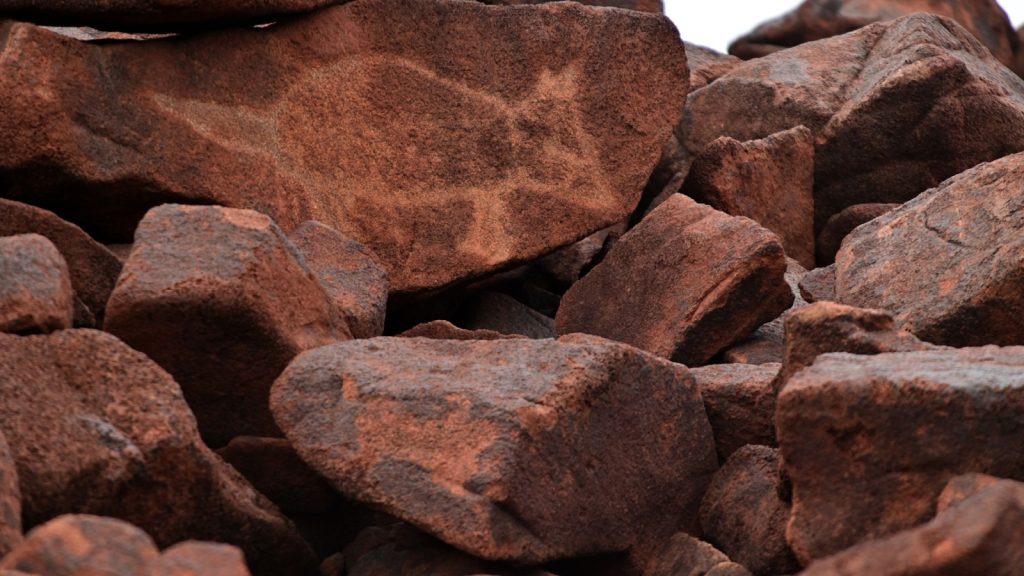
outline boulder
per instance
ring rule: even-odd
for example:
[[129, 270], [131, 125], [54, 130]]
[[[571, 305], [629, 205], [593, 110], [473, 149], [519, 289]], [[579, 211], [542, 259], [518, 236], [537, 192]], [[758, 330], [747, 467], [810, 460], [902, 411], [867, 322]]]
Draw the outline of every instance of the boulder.
[[526, 336], [514, 334], [505, 334], [491, 330], [478, 329], [470, 330], [458, 327], [445, 320], [435, 320], [418, 325], [397, 335], [398, 337], [423, 338], [446, 340], [486, 340], [509, 339], [526, 339]]
[[[580, 4], [595, 6], [610, 7], [656, 13], [663, 13], [663, 4], [662, 0], [583, 0]], [[554, 0], [479, 0], [487, 4], [508, 5], [528, 5], [543, 4]]]
[[940, 514], [953, 507], [1002, 479], [990, 475], [978, 473], [969, 473], [955, 477], [948, 482], [936, 501], [936, 512]]
[[[692, 575], [721, 576], [737, 574], [743, 576], [749, 576], [749, 572], [742, 568], [740, 572], [734, 572], [735, 566], [726, 555], [709, 544], [686, 533], [678, 533], [671, 538], [644, 567], [641, 576], [687, 576]], [[729, 572], [722, 572], [726, 568]]]
[[74, 297], [67, 265], [57, 248], [46, 238], [37, 234], [24, 234], [15, 236], [0, 237], [0, 332], [19, 334], [46, 333], [72, 327], [74, 312]]
[[273, 575], [304, 574], [315, 565], [311, 552], [292, 526], [276, 508], [202, 443], [193, 417], [174, 379], [150, 360], [106, 333], [89, 330], [67, 330], [44, 336], [0, 336], [0, 431], [6, 436], [18, 468], [25, 528], [31, 528], [67, 512], [118, 517], [147, 531], [160, 546], [167, 546], [187, 539], [214, 540], [242, 547], [255, 574]]
[[[663, 15], [562, 4], [500, 7], [456, 0], [366, 0], [329, 8], [263, 29], [230, 29], [149, 42], [90, 44], [63, 37], [29, 24], [7, 22], [0, 29], [0, 93], [5, 94], [5, 112], [0, 119], [0, 195], [50, 208], [107, 242], [128, 242], [139, 219], [152, 206], [168, 202], [213, 204], [263, 211], [289, 232], [307, 219], [319, 221], [372, 250], [386, 266], [393, 293], [419, 293], [456, 284], [541, 256], [627, 218], [637, 204], [666, 139], [680, 116], [688, 85], [685, 50], [674, 26]], [[47, 177], [16, 177], [32, 170]]]
[[566, 292], [556, 316], [558, 334], [577, 332], [594, 334], [622, 342], [686, 365], [699, 365], [752, 332], [757, 327], [780, 315], [793, 301], [793, 295], [784, 278], [787, 264], [779, 239], [747, 218], [733, 217], [678, 194], [663, 203], [616, 243], [602, 262]]
[[485, 292], [469, 298], [458, 313], [457, 325], [468, 330], [477, 331], [481, 330], [513, 335], [520, 335], [537, 339], [552, 338], [556, 337], [554, 320], [532, 309], [508, 295], [496, 292]]
[[827, 266], [833, 264], [843, 241], [849, 233], [859, 226], [891, 211], [900, 206], [896, 204], [875, 203], [853, 205], [830, 217], [819, 234], [815, 245], [817, 264], [821, 266]]
[[2, 432], [0, 432], [0, 558], [4, 557], [8, 552], [22, 541], [21, 500], [21, 496], [16, 463], [11, 454], [10, 449]]
[[251, 576], [244, 557], [240, 550], [234, 546], [205, 542], [188, 541], [172, 546], [163, 552], [160, 557], [149, 563], [149, 576]]
[[536, 264], [545, 274], [561, 286], [566, 288], [577, 281], [590, 269], [597, 258], [604, 252], [611, 230], [606, 229], [597, 232], [571, 245], [560, 249], [538, 260]]
[[727, 363], [762, 364], [781, 363], [785, 355], [785, 335], [784, 326], [785, 320], [789, 314], [807, 304], [800, 290], [800, 284], [803, 278], [808, 272], [793, 259], [787, 257], [787, 269], [785, 275], [785, 279], [794, 297], [793, 303], [785, 312], [773, 320], [762, 325], [750, 335], [725, 351], [721, 355], [721, 360]]
[[700, 389], [715, 439], [719, 460], [724, 462], [736, 451], [749, 444], [775, 446], [775, 426], [774, 421], [776, 397], [775, 381], [782, 364], [751, 365], [747, 364], [716, 364], [699, 368], [695, 368], [690, 371]]
[[139, 226], [134, 247], [108, 304], [105, 329], [153, 359], [177, 379], [195, 415], [205, 442], [214, 447], [221, 447], [237, 435], [280, 436], [268, 406], [269, 387], [297, 353], [350, 336], [344, 321], [338, 317], [324, 289], [296, 250], [273, 221], [258, 212], [219, 207], [166, 205], [152, 209]]
[[894, 210], [856, 229], [846, 238], [836, 258], [836, 294], [839, 301], [856, 306], [882, 309], [892, 314], [900, 327], [929, 342], [959, 347], [992, 344], [1005, 345], [1024, 344], [1024, 261], [1024, 196], [1019, 191], [1024, 182], [1024, 152], [977, 166], [952, 178]]
[[799, 282], [799, 290], [802, 297], [809, 303], [828, 301], [836, 301], [835, 286], [835, 265], [832, 264], [827, 266], [814, 269], [805, 274]]
[[937, 497], [951, 478], [971, 471], [1009, 478], [1024, 478], [1024, 455], [1019, 448], [1024, 426], [1024, 347], [990, 347], [880, 354], [869, 356], [840, 353], [822, 355], [809, 367], [793, 375], [778, 398], [776, 421], [780, 450], [792, 488], [792, 514], [786, 538], [803, 564], [874, 538], [883, 537], [925, 522], [933, 516]]
[[300, 456], [344, 495], [376, 506], [466, 552], [483, 559], [535, 564], [554, 559], [625, 551], [640, 539], [666, 538], [677, 530], [696, 530], [696, 511], [708, 479], [717, 467], [713, 437], [697, 387], [685, 368], [620, 344], [586, 335], [550, 340], [443, 341], [420, 338], [375, 338], [331, 345], [301, 354], [276, 381], [270, 398], [275, 417]]
[[704, 87], [741, 64], [741, 60], [733, 56], [722, 54], [709, 48], [685, 42], [685, 47], [690, 76], [690, 90], [696, 90]]

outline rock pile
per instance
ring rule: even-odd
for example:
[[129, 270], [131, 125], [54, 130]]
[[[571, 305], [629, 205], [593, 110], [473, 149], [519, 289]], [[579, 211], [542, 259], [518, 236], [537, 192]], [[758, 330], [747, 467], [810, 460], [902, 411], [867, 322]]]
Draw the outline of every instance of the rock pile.
[[597, 0], [584, 4], [536, 0], [274, 0], [266, 1], [0, 0], [0, 576], [571, 576], [1024, 575], [1024, 92], [1022, 43], [996, 1], [812, 0], [734, 42], [731, 57], [682, 41], [657, 0]]

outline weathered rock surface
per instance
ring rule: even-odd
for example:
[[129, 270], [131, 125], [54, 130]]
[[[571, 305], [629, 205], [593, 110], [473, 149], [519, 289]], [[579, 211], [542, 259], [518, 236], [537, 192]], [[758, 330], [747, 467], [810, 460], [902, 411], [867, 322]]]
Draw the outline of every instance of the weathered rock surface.
[[338, 319], [324, 289], [273, 220], [253, 211], [214, 207], [166, 205], [151, 209], [138, 228], [134, 247], [108, 305], [105, 329], [153, 359], [177, 379], [195, 415], [205, 442], [219, 448], [238, 435], [280, 436], [269, 409], [268, 392], [274, 380], [298, 352], [351, 336], [343, 320]]
[[20, 334], [45, 333], [72, 327], [74, 310], [74, 297], [67, 265], [57, 248], [46, 238], [37, 234], [22, 234], [15, 236], [0, 237], [0, 332]]
[[784, 325], [786, 317], [793, 311], [808, 304], [799, 290], [803, 277], [809, 273], [793, 259], [787, 257], [787, 269], [784, 277], [794, 297], [793, 301], [789, 309], [775, 319], [760, 326], [753, 333], [722, 353], [720, 358], [727, 363], [760, 364], [782, 363], [785, 355], [785, 336]]
[[712, 429], [720, 461], [724, 462], [736, 451], [749, 444], [775, 446], [775, 427], [774, 420], [776, 391], [773, 384], [782, 364], [751, 365], [747, 364], [716, 364], [690, 370], [701, 392]]
[[746, 142], [803, 124], [815, 134], [815, 229], [819, 232], [830, 217], [851, 205], [867, 203], [903, 203], [947, 178], [976, 165], [1024, 149], [1024, 81], [997, 61], [984, 45], [956, 23], [931, 15], [918, 14], [883, 23], [874, 24], [845, 35], [800, 46], [747, 62], [690, 96], [676, 134], [687, 157], [680, 161], [686, 166], [710, 142], [723, 135]]
[[[662, 0], [582, 0], [581, 4], [596, 6], [611, 7], [642, 11], [646, 12], [659, 13], [663, 13], [663, 5]], [[526, 5], [543, 4], [553, 0], [479, 0], [487, 4], [510, 5]]]
[[[151, 206], [165, 202], [210, 203], [265, 212], [288, 231], [306, 220], [317, 220], [370, 248], [388, 268], [392, 292], [408, 293], [443, 287], [538, 257], [625, 219], [633, 210], [684, 103], [688, 84], [684, 48], [673, 25], [662, 15], [561, 4], [503, 7], [445, 0], [368, 0], [337, 6], [265, 29], [221, 31], [164, 41], [94, 45], [61, 37], [28, 24], [7, 23], [0, 33], [6, 40], [0, 67], [0, 92], [6, 96], [5, 113], [0, 120], [0, 195], [51, 208], [106, 241], [127, 241], [138, 219]], [[46, 178], [20, 176], [31, 170], [46, 173]]]
[[490, 330], [470, 330], [458, 327], [445, 320], [437, 320], [420, 324], [396, 336], [399, 337], [415, 337], [445, 340], [487, 340], [510, 339], [526, 339], [526, 336], [514, 334], [504, 334]]
[[726, 555], [709, 544], [697, 539], [687, 533], [680, 533], [673, 536], [649, 562], [642, 572], [642, 576], [674, 576], [687, 575], [724, 576], [724, 573], [715, 569], [729, 569], [729, 574], [750, 574], [745, 570], [736, 573], [732, 572], [735, 566]]
[[327, 293], [337, 312], [356, 338], [368, 338], [383, 335], [388, 292], [387, 273], [379, 259], [363, 245], [318, 222], [310, 221], [301, 225], [290, 235], [290, 239], [302, 255], [305, 263], [316, 276]]
[[604, 250], [611, 232], [608, 228], [597, 232], [569, 246], [563, 248], [537, 261], [536, 265], [557, 283], [567, 288], [577, 281], [588, 271], [594, 261]]
[[930, 342], [960, 347], [987, 344], [1011, 345], [1024, 343], [1024, 217], [1024, 195], [1019, 193], [1024, 181], [1024, 152], [980, 165], [946, 181], [895, 210], [856, 229], [846, 240], [836, 259], [836, 293], [840, 302], [862, 307], [880, 308], [891, 313], [901, 327]]
[[732, 43], [728, 52], [745, 59], [755, 58], [806, 42], [843, 34], [876, 22], [885, 21], [920, 12], [937, 14], [954, 20], [974, 35], [1006, 66], [1013, 67], [1020, 43], [1006, 14], [995, 0], [805, 0], [799, 7], [781, 17], [768, 21]]
[[510, 296], [495, 292], [485, 292], [470, 298], [459, 312], [457, 324], [465, 329], [475, 331], [482, 330], [514, 335], [521, 335], [537, 339], [552, 338], [556, 336], [554, 320], [535, 311]]
[[934, 513], [936, 499], [950, 478], [968, 472], [980, 472], [1008, 478], [1024, 478], [1024, 457], [1019, 448], [1024, 425], [1024, 347], [989, 347], [875, 355], [827, 354], [792, 377], [778, 398], [776, 421], [780, 451], [792, 484], [793, 508], [786, 538], [803, 563], [841, 551], [860, 542], [888, 535], [927, 521]]
[[936, 513], [940, 514], [952, 507], [957, 505], [991, 485], [1002, 480], [994, 476], [978, 473], [969, 473], [955, 477], [948, 482], [936, 501]]
[[560, 558], [623, 551], [642, 538], [664, 538], [679, 530], [694, 530], [699, 499], [717, 464], [712, 434], [696, 384], [686, 369], [623, 345], [592, 337], [576, 336], [553, 340], [445, 341], [416, 338], [381, 338], [351, 341], [300, 354], [273, 386], [271, 402], [275, 417], [301, 457], [345, 495], [376, 506], [479, 558], [534, 563]]
[[735, 216], [744, 216], [752, 219], [779, 236], [788, 255], [805, 267], [814, 268], [815, 257], [813, 178], [814, 174], [814, 144], [812, 132], [802, 125], [761, 139], [743, 142], [724, 136], [709, 143], [694, 160], [682, 191], [698, 201]]
[[305, 574], [313, 557], [290, 523], [263, 497], [201, 442], [194, 420], [175, 381], [152, 361], [105, 333], [89, 330], [66, 330], [46, 336], [23, 337], [0, 335], [0, 431], [6, 436], [18, 468], [22, 498], [22, 513], [26, 529], [68, 512], [114, 516], [146, 530], [162, 547], [187, 539], [216, 540], [242, 547], [255, 574]]
[[913, 576], [1019, 574], [1024, 566], [1024, 484], [1002, 479], [942, 513], [927, 524], [901, 532], [886, 538], [865, 543], [829, 558], [813, 563], [800, 576]]
[[233, 546], [206, 542], [189, 541], [172, 546], [163, 552], [160, 557], [149, 563], [149, 576], [251, 576], [240, 549]]
[[690, 90], [696, 90], [704, 87], [741, 64], [741, 60], [733, 56], [719, 53], [709, 48], [685, 42], [685, 46], [688, 67], [690, 72]]
[[688, 365], [700, 365], [725, 348], [751, 333], [756, 328], [781, 314], [793, 302], [793, 295], [784, 278], [787, 264], [781, 244], [775, 236], [747, 218], [732, 217], [680, 195], [674, 195], [618, 241], [601, 263], [566, 292], [555, 320], [559, 334], [578, 332], [600, 335]]
[[702, 502], [700, 518], [704, 539], [757, 576], [773, 576], [796, 573], [800, 568], [785, 539], [786, 526], [789, 519], [790, 506], [779, 497], [780, 465], [777, 450], [764, 446], [748, 445], [735, 452], [715, 475]]
[[7, 554], [12, 548], [21, 542], [22, 538], [21, 505], [21, 496], [16, 463], [11, 454], [10, 449], [2, 432], [0, 432], [0, 558]]
[[847, 235], [859, 226], [891, 211], [900, 206], [896, 204], [875, 203], [853, 205], [830, 217], [818, 236], [815, 246], [817, 263], [820, 267], [830, 265], [835, 262], [835, 257]]
[[832, 264], [828, 266], [817, 268], [808, 272], [799, 282], [799, 288], [801, 296], [809, 303], [828, 301], [836, 301], [835, 284], [835, 265]]

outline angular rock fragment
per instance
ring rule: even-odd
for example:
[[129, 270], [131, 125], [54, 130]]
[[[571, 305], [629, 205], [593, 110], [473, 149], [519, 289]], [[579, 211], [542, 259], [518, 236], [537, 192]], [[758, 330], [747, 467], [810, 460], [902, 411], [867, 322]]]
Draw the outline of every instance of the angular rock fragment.
[[788, 255], [805, 267], [812, 268], [815, 263], [813, 176], [814, 172], [814, 144], [812, 132], [805, 127], [799, 126], [761, 139], [743, 142], [724, 136], [708, 144], [695, 159], [683, 187], [683, 192], [698, 201], [735, 216], [744, 216], [752, 219], [779, 236]]
[[760, 326], [749, 336], [723, 352], [720, 358], [727, 363], [758, 364], [782, 363], [785, 355], [785, 340], [784, 323], [787, 316], [795, 310], [808, 304], [802, 295], [799, 287], [803, 278], [808, 272], [794, 260], [787, 258], [787, 268], [785, 279], [795, 297], [789, 309], [775, 319]]
[[67, 264], [53, 243], [44, 237], [36, 234], [23, 234], [16, 236], [0, 237], [0, 332], [20, 334], [46, 333], [72, 327], [74, 310], [74, 298]]
[[105, 329], [153, 359], [177, 379], [195, 415], [205, 442], [219, 448], [238, 435], [280, 436], [268, 406], [269, 387], [297, 353], [350, 336], [344, 321], [338, 318], [324, 290], [287, 238], [270, 218], [252, 211], [225, 208], [166, 205], [151, 210], [139, 226], [134, 247], [108, 305]]
[[163, 552], [160, 557], [150, 562], [148, 576], [251, 576], [243, 555], [237, 547], [221, 544], [191, 541], [174, 545]]
[[665, 202], [616, 243], [605, 259], [566, 293], [555, 319], [559, 334], [582, 332], [617, 340], [683, 364], [700, 365], [725, 348], [752, 332], [755, 328], [781, 314], [793, 302], [793, 295], [784, 278], [786, 262], [782, 247], [775, 236], [747, 218], [732, 217], [678, 194]]
[[535, 311], [511, 297], [497, 292], [485, 292], [469, 299], [460, 311], [458, 325], [468, 330], [482, 330], [508, 334], [521, 335], [537, 339], [556, 337], [554, 320]]
[[291, 524], [263, 497], [201, 442], [193, 417], [173, 379], [149, 359], [105, 333], [89, 330], [66, 330], [46, 336], [0, 336], [0, 431], [6, 436], [18, 468], [22, 498], [22, 514], [27, 529], [68, 512], [104, 515], [123, 519], [147, 531], [162, 547], [187, 539], [213, 540], [235, 544], [244, 550], [254, 573], [272, 575], [303, 574], [314, 565], [311, 553]]
[[799, 288], [801, 296], [809, 303], [828, 301], [836, 301], [835, 286], [835, 264], [814, 269], [808, 272], [799, 282]]
[[21, 497], [16, 463], [11, 454], [10, 449], [1, 430], [0, 433], [0, 558], [7, 554], [10, 550], [22, 541], [21, 502]]
[[1019, 192], [1024, 182], [1024, 152], [978, 166], [956, 176], [898, 208], [856, 229], [844, 242], [836, 258], [836, 293], [839, 301], [856, 306], [882, 309], [891, 313], [900, 327], [929, 342], [954, 346], [1024, 344], [1024, 218], [1024, 196]]
[[998, 477], [979, 473], [968, 473], [956, 477], [950, 480], [939, 496], [936, 505], [936, 511], [939, 515], [951, 507], [957, 505], [1000, 480]]
[[817, 238], [815, 246], [817, 262], [819, 266], [826, 266], [834, 263], [836, 254], [839, 250], [843, 241], [849, 233], [859, 226], [891, 211], [900, 206], [897, 204], [872, 203], [853, 205], [830, 217]]
[[[219, 31], [168, 40], [95, 45], [64, 38], [28, 24], [6, 23], [0, 33], [6, 40], [0, 59], [0, 91], [5, 97], [5, 113], [0, 119], [0, 195], [52, 208], [108, 243], [128, 241], [137, 222], [149, 207], [166, 202], [216, 204], [265, 212], [287, 231], [308, 220], [317, 220], [368, 247], [386, 264], [393, 294], [441, 288], [538, 257], [627, 218], [637, 204], [665, 140], [680, 117], [688, 86], [685, 50], [674, 26], [662, 15], [561, 4], [503, 7], [448, 0], [366, 0], [333, 7], [264, 29]], [[15, 177], [29, 170], [46, 172], [47, 178]]]
[[[673, 536], [649, 562], [642, 572], [642, 576], [672, 576], [702, 574], [707, 576], [716, 575], [723, 576], [727, 574], [750, 574], [745, 569], [738, 573], [733, 572], [734, 565], [727, 556], [706, 542], [701, 541], [686, 533], [680, 533]], [[729, 572], [719, 571], [729, 568]]]
[[[663, 13], [663, 4], [662, 0], [583, 0], [579, 3], [587, 5], [618, 8], [655, 13]], [[548, 3], [553, 0], [479, 0], [487, 4], [506, 5], [531, 5]]]
[[318, 222], [310, 221], [299, 226], [289, 237], [302, 255], [306, 264], [324, 287], [332, 303], [356, 338], [368, 338], [383, 335], [388, 292], [387, 274], [378, 258], [361, 244]]
[[97, 323], [102, 323], [105, 307], [121, 269], [121, 263], [111, 252], [75, 225], [65, 221], [52, 212], [15, 201], [0, 199], [0, 236], [34, 233], [46, 237], [57, 247], [67, 264], [76, 297], [84, 304]]
[[582, 277], [594, 261], [604, 250], [611, 232], [608, 228], [597, 232], [571, 245], [561, 249], [537, 261], [537, 266], [558, 283], [565, 287], [570, 286]]
[[696, 512], [703, 489], [717, 465], [712, 434], [697, 387], [685, 368], [622, 345], [593, 337], [576, 336], [553, 340], [445, 341], [416, 338], [380, 338], [336, 344], [301, 354], [275, 383], [270, 399], [275, 417], [300, 456], [345, 495], [376, 506], [479, 558], [534, 563], [560, 558], [624, 551], [640, 539], [664, 538], [679, 530], [695, 530]]
[[458, 327], [445, 320], [437, 320], [420, 324], [396, 336], [399, 337], [415, 337], [445, 340], [487, 340], [510, 339], [523, 339], [527, 336], [515, 334], [504, 334], [496, 331], [479, 329], [471, 330]]
[[792, 488], [792, 514], [787, 533], [789, 544], [802, 562], [827, 556], [864, 541], [888, 535], [927, 521], [934, 513], [936, 499], [949, 479], [966, 472], [980, 472], [1008, 478], [1024, 478], [1024, 456], [1018, 448], [1024, 431], [1024, 347], [987, 347], [883, 354], [872, 356], [829, 353], [792, 377], [778, 398], [776, 421], [780, 450]]
[[800, 567], [786, 541], [785, 532], [789, 516], [789, 505], [779, 497], [780, 465], [777, 450], [764, 446], [748, 445], [735, 452], [715, 475], [702, 502], [700, 517], [704, 539], [725, 553], [734, 561], [746, 567], [754, 576], [771, 576], [796, 573]]
[[712, 429], [720, 461], [725, 461], [732, 453], [749, 444], [775, 446], [775, 428], [774, 421], [776, 392], [774, 382], [781, 368], [781, 364], [750, 365], [746, 364], [716, 364], [690, 370], [701, 392]]
[[719, 53], [709, 48], [685, 42], [685, 46], [688, 67], [690, 72], [690, 90], [693, 91], [704, 87], [742, 63], [737, 57]]

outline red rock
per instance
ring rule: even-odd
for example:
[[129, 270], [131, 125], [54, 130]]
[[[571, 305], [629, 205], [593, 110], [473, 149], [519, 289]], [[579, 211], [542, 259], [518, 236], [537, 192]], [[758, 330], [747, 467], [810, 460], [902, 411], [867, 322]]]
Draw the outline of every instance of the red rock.
[[0, 429], [7, 439], [18, 467], [22, 497], [22, 514], [26, 529], [68, 512], [114, 516], [141, 527], [163, 546], [188, 539], [212, 540], [235, 544], [244, 550], [255, 574], [303, 574], [314, 563], [308, 548], [285, 518], [263, 497], [201, 442], [193, 417], [173, 379], [149, 359], [105, 333], [89, 330], [66, 330], [46, 336], [21, 337], [0, 335]]
[[886, 21], [920, 12], [937, 14], [954, 20], [978, 38], [1006, 66], [1013, 66], [1019, 45], [1009, 19], [996, 0], [805, 0], [799, 7], [784, 15], [764, 23], [748, 34], [734, 41], [729, 48], [730, 53], [745, 59], [754, 58], [803, 43], [846, 33], [876, 22]]
[[97, 322], [102, 322], [105, 306], [121, 269], [121, 264], [112, 253], [76, 226], [59, 218], [56, 214], [36, 207], [9, 200], [0, 199], [0, 236], [35, 233], [46, 237], [57, 247], [67, 264], [75, 294], [88, 309]]
[[712, 434], [697, 387], [686, 369], [620, 344], [584, 335], [556, 340], [443, 341], [418, 338], [380, 338], [336, 344], [300, 354], [273, 386], [271, 402], [275, 417], [300, 456], [344, 495], [376, 506], [473, 555], [484, 559], [536, 563], [559, 558], [623, 551], [642, 538], [658, 539], [680, 530], [694, 530], [699, 497], [717, 465]]
[[72, 327], [74, 310], [74, 298], [67, 265], [57, 248], [45, 237], [35, 234], [24, 234], [16, 236], [0, 237], [0, 332], [22, 334], [45, 333]]
[[483, 330], [507, 334], [521, 335], [537, 339], [556, 337], [554, 320], [535, 311], [511, 297], [497, 292], [485, 292], [470, 298], [460, 311], [456, 324], [468, 330]]
[[34, 529], [28, 533], [24, 542], [0, 561], [0, 568], [11, 569], [48, 576], [133, 576], [148, 575], [148, 564], [159, 556], [159, 552], [151, 538], [143, 531], [128, 523], [110, 518], [87, 515], [64, 515]]
[[1024, 329], [1020, 320], [1024, 315], [1024, 198], [1019, 191], [1024, 181], [1024, 152], [981, 165], [956, 176], [898, 208], [856, 229], [845, 241], [836, 259], [836, 293], [839, 301], [856, 306], [884, 309], [893, 315], [898, 325], [926, 341], [960, 347], [987, 344], [1024, 344]]
[[22, 541], [21, 500], [17, 469], [4, 435], [0, 431], [0, 559]]
[[537, 266], [558, 283], [565, 287], [570, 286], [581, 278], [591, 266], [599, 255], [603, 253], [610, 233], [609, 228], [597, 232], [569, 246], [564, 247], [549, 255], [537, 261]]
[[[724, 574], [721, 572], [712, 572], [718, 567], [732, 564], [727, 556], [709, 544], [701, 541], [686, 533], [680, 533], [673, 536], [659, 552], [649, 562], [642, 572], [642, 576], [668, 576]], [[743, 573], [750, 575], [744, 569]]]
[[836, 301], [835, 286], [835, 265], [833, 264], [828, 266], [817, 268], [808, 272], [799, 282], [799, 288], [801, 296], [809, 303], [828, 301]]
[[724, 136], [709, 143], [694, 160], [682, 191], [698, 201], [735, 216], [744, 216], [752, 219], [779, 236], [788, 255], [805, 267], [813, 267], [815, 250], [813, 181], [814, 171], [814, 143], [811, 131], [802, 125], [761, 139], [743, 142]]
[[[627, 218], [637, 204], [665, 141], [679, 117], [688, 87], [685, 50], [674, 26], [664, 16], [563, 4], [499, 7], [449, 0], [367, 0], [334, 7], [264, 29], [217, 31], [178, 39], [95, 45], [60, 37], [28, 24], [7, 23], [0, 34], [7, 39], [0, 62], [0, 92], [7, 98], [0, 127], [0, 177], [8, 184], [1, 194], [55, 209], [106, 242], [127, 242], [140, 216], [151, 206], [167, 202], [214, 204], [265, 212], [286, 230], [315, 219], [364, 244], [386, 264], [393, 293], [417, 293], [456, 284], [541, 256]], [[28, 169], [47, 172], [47, 178], [13, 178]]]
[[172, 546], [163, 552], [159, 558], [150, 561], [148, 568], [148, 576], [251, 576], [240, 549], [233, 546], [204, 542], [189, 541]]
[[779, 497], [780, 465], [777, 450], [764, 446], [748, 445], [735, 452], [715, 475], [702, 502], [700, 518], [704, 538], [734, 561], [746, 567], [754, 576], [771, 576], [796, 573], [800, 568], [785, 539], [786, 525], [789, 519], [789, 505]]
[[957, 505], [981, 491], [1001, 480], [997, 477], [985, 474], [975, 473], [969, 473], [955, 477], [948, 482], [938, 498], [936, 505], [936, 511], [939, 515], [952, 507]]
[[677, 161], [684, 167], [710, 142], [723, 135], [746, 142], [803, 124], [815, 135], [815, 167], [814, 182], [815, 230], [820, 232], [829, 217], [852, 205], [867, 203], [903, 203], [947, 178], [978, 164], [1024, 148], [1024, 82], [995, 59], [984, 45], [956, 23], [932, 15], [918, 14], [887, 22], [874, 24], [851, 33], [785, 50], [745, 63], [688, 97], [683, 119], [675, 131], [685, 155]]
[[897, 204], [873, 203], [871, 204], [859, 204], [851, 206], [832, 216], [827, 222], [818, 237], [815, 245], [817, 262], [821, 266], [826, 266], [834, 263], [836, 254], [839, 250], [843, 241], [849, 233], [859, 226], [891, 211], [900, 206]]
[[763, 445], [775, 445], [775, 427], [774, 420], [776, 391], [773, 383], [781, 368], [781, 364], [750, 365], [746, 364], [716, 364], [690, 370], [701, 392], [710, 424], [714, 433], [719, 459], [724, 462], [732, 454], [748, 444]]
[[363, 245], [318, 222], [309, 221], [299, 226], [289, 237], [302, 255], [306, 264], [320, 281], [338, 312], [356, 338], [367, 338], [383, 335], [388, 292], [387, 273], [379, 259]]
[[779, 445], [787, 475], [792, 483], [792, 514], [786, 538], [802, 563], [824, 557], [873, 538], [883, 537], [926, 521], [933, 516], [936, 499], [949, 479], [971, 471], [1011, 478], [1024, 478], [1024, 459], [1019, 448], [1024, 426], [1024, 348], [989, 347], [870, 355], [828, 354], [817, 359], [813, 365], [794, 375], [778, 397], [776, 420]]
[[165, 205], [151, 210], [139, 226], [134, 247], [108, 305], [105, 329], [153, 359], [177, 379], [195, 415], [205, 442], [219, 448], [238, 435], [280, 436], [266, 401], [272, 382], [298, 352], [351, 336], [343, 320], [337, 318], [324, 290], [287, 238], [270, 218], [252, 211], [223, 208]]
[[[596, 6], [610, 7], [634, 10], [655, 13], [663, 13], [663, 5], [662, 0], [582, 0], [581, 4]], [[531, 5], [548, 3], [553, 0], [479, 0], [487, 4], [508, 5]]]
[[785, 279], [794, 296], [793, 303], [788, 310], [773, 320], [762, 325], [749, 336], [723, 352], [720, 357], [725, 363], [762, 364], [782, 363], [785, 353], [785, 338], [784, 323], [787, 316], [795, 310], [807, 304], [802, 295], [799, 286], [807, 271], [794, 260], [787, 258], [787, 268]]
[[861, 544], [830, 558], [813, 563], [800, 576], [914, 576], [1019, 574], [1024, 563], [1024, 484], [1003, 479], [939, 515], [927, 524], [898, 533], [890, 537]]
[[458, 327], [445, 320], [437, 320], [418, 325], [398, 335], [400, 337], [441, 339], [439, 340], [487, 340], [510, 339], [526, 339], [526, 336], [514, 334], [504, 334], [490, 330], [469, 330]]
[[741, 61], [736, 57], [719, 53], [709, 48], [685, 42], [685, 47], [690, 75], [690, 90], [700, 89], [740, 65]]
[[702, 364], [764, 323], [778, 316], [793, 302], [793, 296], [784, 279], [786, 260], [781, 246], [775, 236], [747, 218], [732, 217], [677, 194], [656, 209], [616, 243], [604, 260], [567, 291], [555, 319], [559, 334], [578, 332], [600, 335], [688, 365]]

